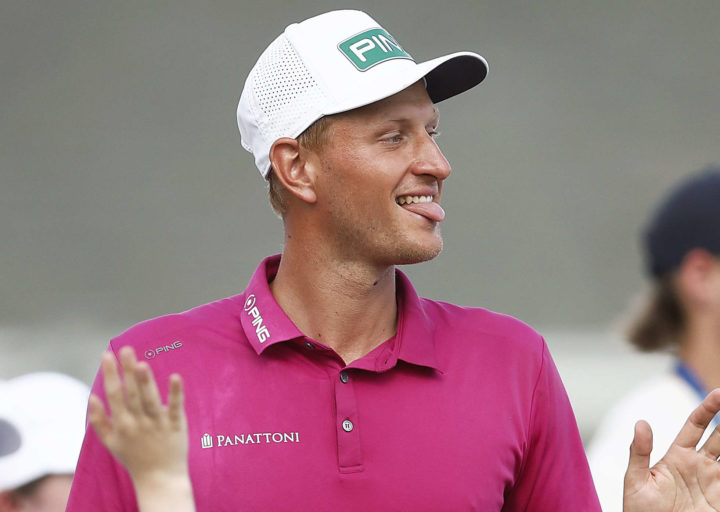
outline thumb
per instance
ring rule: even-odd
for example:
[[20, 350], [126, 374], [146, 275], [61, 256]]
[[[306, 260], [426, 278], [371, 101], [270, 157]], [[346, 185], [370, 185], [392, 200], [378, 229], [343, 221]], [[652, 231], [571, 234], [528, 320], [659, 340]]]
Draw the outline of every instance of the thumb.
[[641, 484], [647, 479], [651, 450], [652, 452], [653, 438], [652, 431], [649, 424], [645, 420], [640, 420], [635, 424], [633, 441], [630, 447], [630, 454], [628, 468], [625, 477], [625, 488], [626, 492], [633, 489], [636, 485]]

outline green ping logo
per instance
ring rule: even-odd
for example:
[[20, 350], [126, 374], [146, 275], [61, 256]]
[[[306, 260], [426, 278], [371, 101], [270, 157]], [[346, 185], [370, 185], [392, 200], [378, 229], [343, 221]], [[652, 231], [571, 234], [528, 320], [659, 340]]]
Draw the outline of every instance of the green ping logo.
[[358, 70], [364, 71], [382, 62], [393, 59], [407, 59], [412, 60], [412, 57], [397, 43], [393, 37], [384, 30], [380, 28], [365, 31], [350, 38], [342, 42], [338, 45], [338, 49], [349, 59]]

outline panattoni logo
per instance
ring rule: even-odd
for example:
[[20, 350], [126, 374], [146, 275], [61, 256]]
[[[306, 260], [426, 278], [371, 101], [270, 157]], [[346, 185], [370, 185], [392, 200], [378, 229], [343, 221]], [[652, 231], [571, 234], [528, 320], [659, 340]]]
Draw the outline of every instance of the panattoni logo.
[[260, 343], [263, 343], [270, 338], [270, 333], [267, 327], [263, 323], [263, 319], [258, 308], [255, 306], [256, 302], [256, 298], [254, 294], [252, 294], [247, 297], [244, 305], [244, 309], [247, 314], [253, 318], [251, 323], [255, 328], [256, 334]]
[[365, 31], [350, 38], [342, 42], [338, 45], [338, 49], [349, 59], [358, 70], [364, 71], [384, 61], [395, 59], [406, 59], [413, 60], [411, 56], [405, 51], [389, 33], [380, 28], [376, 28]]
[[264, 433], [226, 434], [219, 434], [214, 437], [208, 433], [203, 434], [201, 438], [201, 446], [203, 449], [242, 445], [259, 444], [300, 443], [299, 432], [266, 432]]

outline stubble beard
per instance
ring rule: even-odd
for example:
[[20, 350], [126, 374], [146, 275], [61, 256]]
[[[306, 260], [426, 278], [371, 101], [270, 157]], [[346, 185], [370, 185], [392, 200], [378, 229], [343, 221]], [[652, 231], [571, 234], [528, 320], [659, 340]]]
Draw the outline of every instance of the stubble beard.
[[443, 241], [439, 223], [434, 222], [428, 231], [420, 234], [421, 239], [415, 239], [412, 233], [417, 230], [403, 220], [399, 220], [395, 215], [390, 214], [382, 218], [367, 214], [375, 207], [383, 209], [382, 205], [366, 205], [361, 209], [355, 204], [342, 196], [339, 191], [344, 190], [343, 186], [337, 185], [338, 192], [330, 195], [330, 199], [327, 218], [329, 233], [333, 233], [336, 254], [344, 261], [364, 261], [376, 266], [386, 266], [414, 264], [434, 259], [443, 250]]
[[364, 259], [380, 266], [406, 265], [419, 263], [431, 260], [440, 254], [443, 248], [443, 241], [439, 226], [435, 226], [434, 239], [432, 243], [421, 243], [399, 229], [390, 230], [380, 225], [371, 225], [369, 229], [358, 230], [356, 225], [346, 225], [340, 228], [339, 248], [350, 258], [364, 255]]

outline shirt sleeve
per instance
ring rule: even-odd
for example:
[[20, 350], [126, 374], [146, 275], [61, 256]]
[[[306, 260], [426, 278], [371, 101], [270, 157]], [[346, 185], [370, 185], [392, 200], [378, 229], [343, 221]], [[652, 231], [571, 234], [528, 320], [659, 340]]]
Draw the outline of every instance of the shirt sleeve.
[[542, 359], [539, 375], [533, 392], [529, 423], [524, 448], [523, 460], [515, 484], [506, 498], [503, 511], [546, 512], [572, 511], [601, 512], [574, 415], [565, 390], [557, 370], [543, 340], [542, 347]]
[[[88, 423], [75, 474], [67, 507], [66, 512], [88, 512], [101, 510], [107, 512], [138, 512], [134, 489], [128, 473], [124, 468], [105, 447], [95, 433], [94, 429]], [[99, 371], [93, 384], [92, 393], [102, 398], [107, 408], [107, 403], [102, 382], [102, 373]]]

